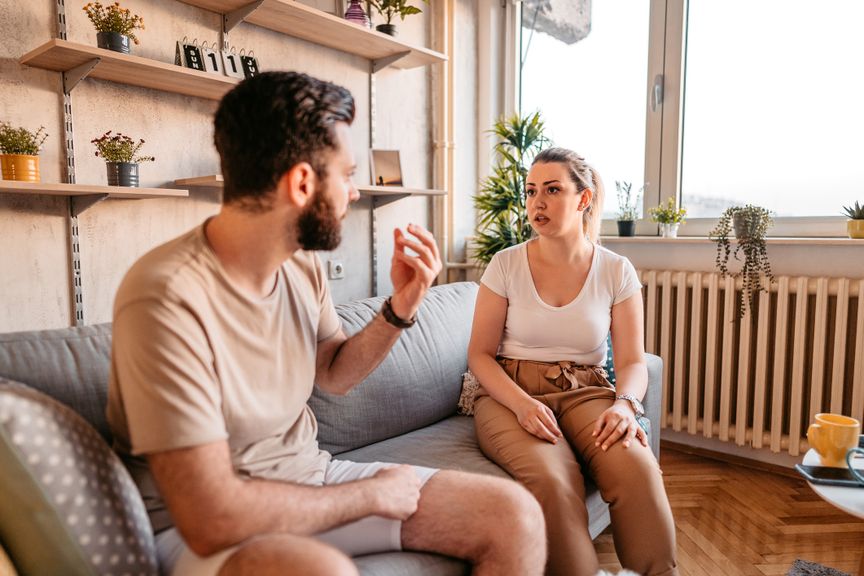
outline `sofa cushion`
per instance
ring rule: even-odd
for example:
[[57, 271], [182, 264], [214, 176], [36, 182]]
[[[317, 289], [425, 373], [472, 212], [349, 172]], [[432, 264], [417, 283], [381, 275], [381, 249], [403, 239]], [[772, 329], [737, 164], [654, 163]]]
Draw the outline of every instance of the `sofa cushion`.
[[[309, 403], [319, 422], [319, 442], [322, 448], [336, 454], [421, 428], [455, 413], [461, 389], [462, 375], [467, 367], [467, 351], [478, 284], [465, 282], [434, 287], [429, 290], [419, 311], [417, 324], [403, 332], [385, 360], [361, 383], [345, 396], [334, 396], [315, 388]], [[384, 298], [371, 298], [336, 306], [346, 334], [351, 335], [361, 330], [379, 311]]]
[[0, 378], [0, 477], [0, 539], [20, 572], [27, 574], [59, 574], [70, 575], [126, 573], [158, 575], [158, 567], [151, 527], [138, 491], [122, 463], [94, 429], [69, 408], [30, 387]]
[[107, 323], [98, 325], [60, 329], [0, 334], [0, 377], [25, 383], [70, 407], [87, 421], [110, 443], [110, 432], [105, 415], [108, 375], [110, 365], [111, 325]]

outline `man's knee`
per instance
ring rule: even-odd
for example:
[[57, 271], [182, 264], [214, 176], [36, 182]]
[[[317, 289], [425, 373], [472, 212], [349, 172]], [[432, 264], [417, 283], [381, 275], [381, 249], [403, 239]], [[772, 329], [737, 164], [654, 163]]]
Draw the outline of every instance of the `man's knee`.
[[490, 519], [490, 524], [500, 536], [499, 530], [507, 530], [510, 537], [525, 541], [545, 541], [545, 524], [542, 510], [536, 498], [526, 489], [515, 481], [502, 480], [496, 483], [493, 495], [496, 499], [495, 512], [495, 518]]
[[219, 576], [254, 575], [258, 576], [281, 575], [324, 576], [360, 576], [356, 566], [350, 558], [336, 548], [310, 538], [274, 535], [255, 539], [244, 546], [228, 559], [219, 572]]

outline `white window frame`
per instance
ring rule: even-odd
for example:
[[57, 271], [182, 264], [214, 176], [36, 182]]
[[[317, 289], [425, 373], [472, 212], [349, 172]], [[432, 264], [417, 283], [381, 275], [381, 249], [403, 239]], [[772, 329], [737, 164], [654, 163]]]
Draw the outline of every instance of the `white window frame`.
[[[643, 216], [636, 224], [636, 236], [656, 236], [659, 232], [658, 225], [650, 221], [648, 210], [671, 198], [681, 199], [681, 176], [686, 24], [688, 0], [651, 0], [648, 62], [646, 84], [646, 129], [644, 181], [650, 183], [643, 198]], [[769, 237], [845, 237], [845, 217], [835, 216], [775, 218], [774, 226], [767, 232]], [[519, 0], [512, 0], [506, 4], [510, 14], [506, 34], [507, 70], [514, 73], [511, 78], [505, 78], [505, 108], [508, 114], [516, 110], [520, 88], [518, 68], [521, 45], [521, 6]], [[678, 229], [681, 236], [706, 236], [715, 225], [718, 217], [708, 218], [690, 218]], [[601, 235], [617, 236], [616, 220], [608, 219], [602, 222]], [[658, 80], [661, 87], [660, 101], [656, 102], [655, 84]], [[616, 190], [607, 183], [606, 194], [614, 194]]]

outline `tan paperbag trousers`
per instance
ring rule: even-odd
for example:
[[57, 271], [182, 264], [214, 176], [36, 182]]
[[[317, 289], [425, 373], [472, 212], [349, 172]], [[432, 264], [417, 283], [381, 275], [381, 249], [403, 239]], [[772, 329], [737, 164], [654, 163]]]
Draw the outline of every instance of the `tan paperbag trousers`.
[[549, 548], [547, 574], [557, 576], [594, 576], [598, 570], [598, 561], [588, 529], [583, 468], [600, 490], [603, 500], [609, 503], [614, 541], [619, 560], [624, 568], [646, 575], [677, 575], [675, 532], [674, 523], [658, 463], [650, 449], [635, 439], [626, 449], [619, 440], [604, 453], [591, 434], [597, 418], [614, 403], [615, 393], [602, 368], [578, 366], [568, 362], [548, 363], [499, 358], [499, 363], [508, 375], [526, 392], [552, 409], [566, 440], [554, 444], [538, 438], [524, 430], [513, 413], [481, 390], [475, 402], [475, 425], [480, 446], [484, 453], [526, 487], [539, 501], [545, 515]]

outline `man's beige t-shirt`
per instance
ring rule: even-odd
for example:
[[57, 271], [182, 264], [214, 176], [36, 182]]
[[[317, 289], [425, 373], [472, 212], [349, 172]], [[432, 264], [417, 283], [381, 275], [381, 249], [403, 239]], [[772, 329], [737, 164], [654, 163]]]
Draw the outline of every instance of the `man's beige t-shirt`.
[[172, 524], [149, 474], [143, 455], [227, 440], [235, 470], [241, 476], [274, 479], [309, 484], [321, 484], [330, 455], [317, 447], [317, 423], [307, 403], [314, 385], [317, 343], [335, 335], [340, 327], [318, 257], [312, 252], [299, 251], [280, 267], [272, 294], [258, 299], [235, 288], [207, 242], [201, 226], [147, 254], [137, 262], [122, 281], [114, 306], [112, 357], [107, 414], [117, 448], [129, 466], [143, 496], [157, 533]]

